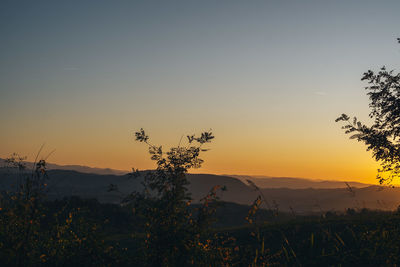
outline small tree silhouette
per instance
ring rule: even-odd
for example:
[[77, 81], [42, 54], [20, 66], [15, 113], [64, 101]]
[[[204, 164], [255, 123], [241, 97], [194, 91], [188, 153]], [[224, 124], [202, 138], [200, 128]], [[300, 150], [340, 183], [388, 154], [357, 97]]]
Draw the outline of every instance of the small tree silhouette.
[[221, 247], [215, 248], [218, 237], [210, 235], [210, 225], [216, 209], [217, 191], [225, 188], [218, 185], [212, 188], [208, 194], [201, 200], [202, 204], [196, 208], [190, 208], [192, 199], [186, 187], [189, 183], [186, 176], [189, 169], [201, 167], [203, 161], [200, 157], [201, 152], [208, 151], [202, 146], [215, 138], [210, 131], [203, 132], [199, 137], [192, 135], [187, 136], [187, 146], [172, 147], [169, 151], [164, 152], [162, 146], [155, 146], [149, 142], [149, 136], [141, 129], [135, 135], [137, 141], [142, 142], [148, 145], [151, 158], [158, 165], [154, 171], [141, 172], [134, 170], [131, 176], [143, 178], [142, 184], [144, 188], [142, 192], [134, 192], [125, 198], [123, 202], [133, 204], [134, 212], [143, 219], [143, 226], [145, 234], [142, 254], [144, 258], [142, 262], [149, 266], [176, 266], [201, 265], [207, 266], [216, 265], [224, 266], [226, 252]]
[[[400, 73], [395, 74], [393, 71], [387, 71], [385, 65], [376, 73], [373, 71], [369, 70], [364, 74], [361, 80], [367, 80], [368, 86], [364, 88], [367, 90], [370, 101], [369, 107], [371, 108], [370, 117], [375, 120], [372, 126], [367, 126], [362, 123], [355, 117], [351, 119], [347, 114], [342, 114], [335, 122], [342, 121], [347, 123], [341, 128], [345, 129], [345, 134], [351, 134], [350, 139], [356, 139], [366, 144], [368, 151], [372, 151], [374, 159], [379, 162], [381, 166], [378, 170], [377, 178], [381, 184], [386, 182], [390, 184], [394, 178], [398, 178], [400, 175], [400, 79]], [[400, 37], [398, 41], [400, 44]]]

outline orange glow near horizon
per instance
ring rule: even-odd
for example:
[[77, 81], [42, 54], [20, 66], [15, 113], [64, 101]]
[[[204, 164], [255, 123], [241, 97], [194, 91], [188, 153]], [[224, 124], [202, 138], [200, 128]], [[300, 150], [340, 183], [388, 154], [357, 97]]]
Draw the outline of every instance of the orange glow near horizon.
[[[202, 168], [191, 170], [192, 173], [200, 173], [269, 176], [276, 177], [289, 177], [362, 182], [366, 183], [377, 184], [376, 173], [378, 165], [371, 157], [362, 144], [350, 140], [338, 129], [337, 136], [332, 138], [329, 143], [322, 140], [313, 140], [313, 136], [300, 137], [295, 135], [291, 139], [289, 134], [272, 137], [263, 139], [255, 135], [247, 134], [242, 135], [243, 140], [241, 142], [238, 135], [223, 133], [219, 135], [217, 130], [215, 140], [206, 147], [211, 149], [201, 156], [205, 161]], [[133, 167], [141, 169], [151, 169], [155, 167], [154, 162], [150, 160], [146, 145], [134, 141], [133, 134], [107, 140], [94, 136], [85, 142], [74, 140], [57, 147], [54, 153], [48, 158], [48, 162], [64, 165], [83, 165], [91, 167], [108, 168], [123, 170], [129, 170]], [[151, 140], [156, 144], [168, 143], [174, 145], [178, 144], [179, 138], [173, 138], [171, 132], [164, 131], [165, 136], [149, 133]], [[14, 143], [15, 147], [10, 144], [7, 150], [17, 152], [22, 155], [28, 156], [28, 160], [33, 160], [36, 148], [27, 146], [28, 150], [21, 144]], [[47, 144], [41, 154], [43, 158], [55, 148]], [[2, 153], [1, 157], [6, 157], [10, 154]], [[81, 147], [79, 153], [76, 152], [76, 147]]]

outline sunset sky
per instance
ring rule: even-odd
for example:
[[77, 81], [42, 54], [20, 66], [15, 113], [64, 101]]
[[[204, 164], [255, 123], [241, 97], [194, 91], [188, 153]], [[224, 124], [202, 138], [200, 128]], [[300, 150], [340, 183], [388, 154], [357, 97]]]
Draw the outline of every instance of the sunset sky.
[[221, 174], [240, 174], [350, 180], [375, 183], [377, 165], [364, 145], [348, 138], [334, 120], [342, 113], [356, 116], [368, 123], [368, 101], [361, 78], [363, 72], [386, 65], [390, 69], [399, 70], [400, 46], [395, 39], [400, 36], [400, 1], [203, 1], [2, 1], [0, 9], [0, 157], [4, 158], [15, 152], [33, 159], [40, 146], [44, 144], [43, 156], [55, 149], [47, 161], [60, 164], [75, 164], [128, 170], [132, 167], [146, 169], [154, 167], [143, 144], [134, 142], [134, 132], [142, 127], [147, 131], [153, 143], [176, 147], [182, 135], [211, 129], [216, 137], [204, 156], [205, 164], [198, 172]]

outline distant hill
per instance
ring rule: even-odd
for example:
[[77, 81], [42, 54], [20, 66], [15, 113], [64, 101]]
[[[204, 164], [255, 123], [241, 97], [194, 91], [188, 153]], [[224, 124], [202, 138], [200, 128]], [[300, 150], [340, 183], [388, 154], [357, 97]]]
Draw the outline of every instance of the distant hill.
[[[62, 165], [51, 163], [46, 162], [46, 166], [48, 170], [68, 170], [75, 171], [83, 173], [87, 173], [105, 175], [123, 175], [128, 173], [130, 171], [126, 170], [119, 170], [107, 168], [101, 168], [91, 167], [79, 165]], [[32, 168], [33, 164], [32, 162], [23, 162], [26, 164], [27, 168]], [[5, 160], [0, 158], [0, 166], [4, 166]]]
[[[305, 188], [299, 189], [279, 187], [280, 188], [262, 188], [260, 185], [260, 191], [268, 202], [270, 208], [285, 211], [292, 211], [300, 213], [317, 212], [324, 212], [332, 210], [337, 210], [342, 211], [348, 208], [354, 208], [358, 209], [367, 208], [371, 209], [392, 210], [397, 208], [400, 204], [400, 188], [396, 188], [377, 186], [370, 186], [358, 183], [353, 184], [365, 186], [358, 188], [354, 187], [348, 188], [344, 183], [345, 188]], [[188, 176], [191, 183], [189, 189], [192, 193], [194, 199], [198, 201], [214, 184], [226, 185], [227, 190], [220, 195], [222, 200], [236, 203], [250, 205], [258, 195], [260, 193], [243, 181], [234, 177], [202, 174], [192, 174]]]
[[[303, 178], [283, 177], [254, 176], [244, 175], [219, 175], [225, 177], [232, 177], [238, 179], [246, 184], [247, 184], [247, 180], [252, 180], [259, 188], [283, 188], [300, 189], [313, 188], [320, 189], [347, 188], [346, 182], [347, 181], [323, 180], [319, 180]], [[79, 165], [62, 165], [50, 163], [46, 163], [48, 170], [68, 170], [83, 173], [105, 175], [125, 175], [131, 171], [126, 170], [118, 170], [107, 168], [98, 168]], [[372, 184], [367, 184], [358, 182], [348, 181], [347, 182], [352, 187], [360, 188], [365, 187], [372, 186]], [[33, 162], [25, 162], [29, 169], [33, 166]], [[0, 166], [4, 166], [4, 159], [0, 159]]]
[[263, 188], [280, 188], [303, 189], [309, 188], [322, 189], [347, 188], [346, 182], [350, 187], [361, 188], [371, 186], [373, 185], [364, 183], [349, 181], [322, 180], [308, 179], [304, 178], [282, 177], [253, 176], [237, 175], [227, 175], [238, 179], [244, 182], [250, 180], [254, 182], [258, 187]]
[[[400, 188], [393, 188], [374, 186], [359, 188], [352, 188], [318, 189], [262, 188], [261, 191], [268, 203], [270, 208], [285, 211], [293, 211], [297, 213], [324, 212], [331, 210], [337, 210], [342, 211], [347, 208], [364, 208], [390, 210], [397, 208], [400, 203]], [[129, 193], [134, 191], [141, 190], [140, 178], [131, 178], [127, 175], [104, 175], [84, 173], [67, 170], [49, 170], [48, 195], [51, 199], [75, 195], [85, 198], [97, 198], [100, 202], [120, 203], [121, 199]], [[241, 204], [250, 205], [259, 194], [253, 188], [237, 178], [226, 176], [203, 174], [189, 174], [188, 178], [190, 182], [189, 189], [195, 202], [197, 202], [208, 193], [211, 188], [216, 185], [226, 186], [227, 190], [219, 195], [223, 201]], [[0, 169], [0, 190], [9, 190], [17, 184], [19, 175], [14, 170]], [[107, 192], [110, 184], [118, 185], [119, 192]]]

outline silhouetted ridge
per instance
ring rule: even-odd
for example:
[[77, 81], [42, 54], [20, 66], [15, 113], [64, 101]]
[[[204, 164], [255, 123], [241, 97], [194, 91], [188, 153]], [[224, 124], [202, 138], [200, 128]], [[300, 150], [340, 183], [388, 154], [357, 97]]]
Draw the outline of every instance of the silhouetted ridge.
[[[352, 192], [347, 188], [325, 189], [316, 189], [262, 188], [261, 191], [271, 206], [283, 211], [288, 211], [292, 209], [299, 213], [335, 210], [343, 210], [347, 208], [365, 208], [389, 210], [396, 209], [400, 202], [400, 189], [376, 186], [371, 186], [362, 188], [352, 188]], [[123, 196], [133, 191], [142, 190], [141, 178], [131, 178], [127, 175], [108, 175], [90, 174], [67, 170], [49, 170], [48, 197], [52, 199], [75, 195], [85, 198], [97, 198], [100, 202], [115, 203], [120, 203]], [[239, 179], [227, 176], [204, 174], [188, 174], [189, 184], [188, 189], [196, 203], [207, 194], [214, 185], [226, 186], [227, 191], [219, 193], [221, 200], [241, 204], [250, 205], [259, 193]], [[0, 190], [7, 190], [16, 184], [15, 176], [10, 175], [10, 170], [0, 169]], [[117, 185], [119, 192], [114, 191], [108, 192], [110, 184]]]

